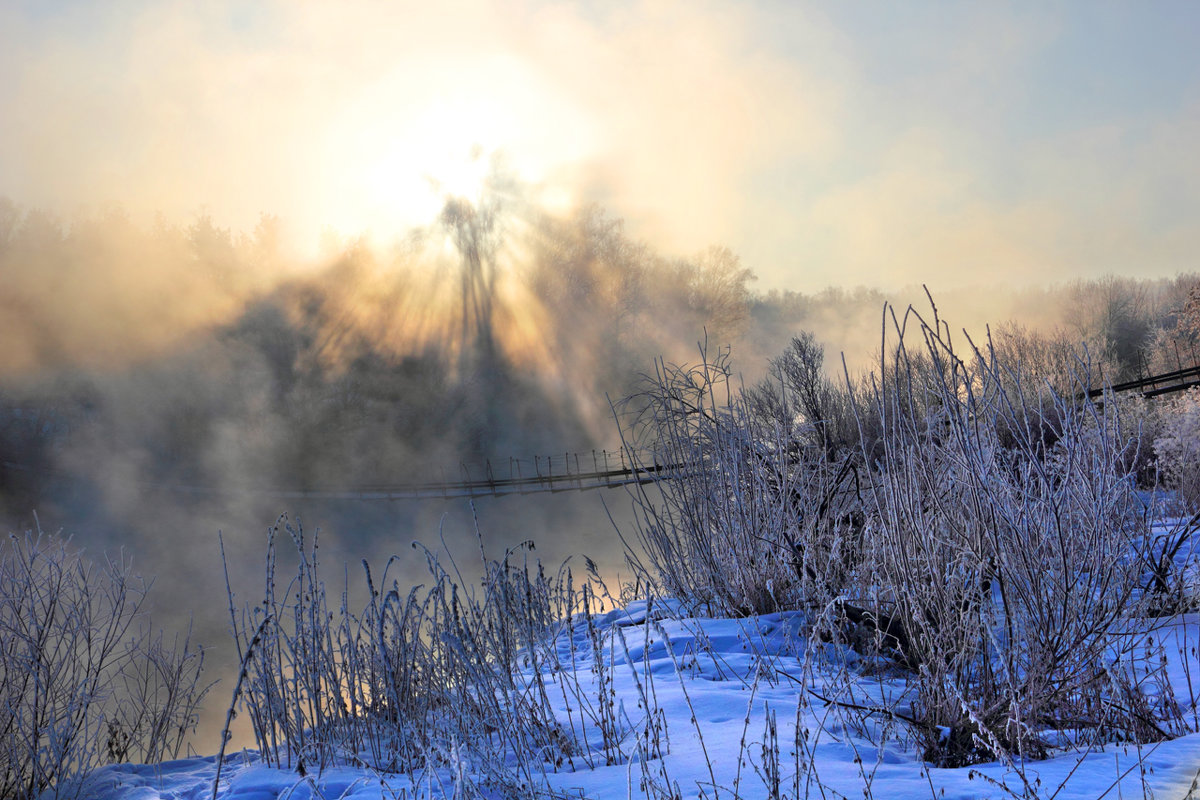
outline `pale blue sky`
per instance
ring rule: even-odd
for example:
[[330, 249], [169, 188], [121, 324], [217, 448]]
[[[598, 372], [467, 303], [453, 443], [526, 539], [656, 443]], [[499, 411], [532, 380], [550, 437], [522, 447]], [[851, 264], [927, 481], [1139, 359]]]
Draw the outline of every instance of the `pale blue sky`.
[[596, 199], [627, 220], [631, 231], [672, 252], [692, 252], [712, 243], [729, 244], [761, 276], [761, 286], [811, 290], [829, 284], [1040, 282], [1109, 273], [1164, 275], [1195, 269], [1200, 240], [1200, 2], [953, 3], [949, 2], [544, 3], [467, 0], [446, 4], [45, 0], [3, 5], [0, 14], [0, 193], [22, 203], [62, 210], [118, 204], [135, 214], [187, 218], [203, 208], [224, 224], [250, 229], [262, 211], [289, 219], [298, 236], [313, 238], [324, 224], [385, 239], [435, 207], [426, 178], [453, 185], [472, 179], [464, 164], [472, 143], [507, 153], [512, 167], [556, 207]]

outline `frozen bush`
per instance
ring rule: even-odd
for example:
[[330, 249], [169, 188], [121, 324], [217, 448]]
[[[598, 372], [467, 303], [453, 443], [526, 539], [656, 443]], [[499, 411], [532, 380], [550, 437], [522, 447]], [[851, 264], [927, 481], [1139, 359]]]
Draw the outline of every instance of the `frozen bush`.
[[153, 633], [141, 609], [150, 584], [134, 574], [128, 559], [89, 561], [58, 537], [28, 534], [0, 543], [0, 796], [8, 798], [73, 797], [78, 795], [77, 777], [106, 762], [132, 760], [154, 762], [177, 756], [188, 733], [195, 730], [198, 706], [207, 689], [199, 683], [204, 654], [187, 640], [167, 645], [160, 634]]
[[[884, 425], [883, 452], [872, 473], [868, 497], [869, 559], [862, 603], [878, 619], [903, 620], [880, 644], [916, 673], [919, 716], [929, 734], [926, 757], [945, 766], [1006, 757], [1041, 757], [1049, 750], [1045, 732], [1071, 730], [1077, 742], [1102, 742], [1113, 736], [1141, 741], [1162, 737], [1127, 661], [1133, 647], [1121, 627], [1140, 611], [1149, 533], [1132, 472], [1138, 445], [1137, 431], [1125, 428], [1117, 404], [1080, 401], [1086, 383], [1064, 398], [1047, 385], [1031, 385], [998, 359], [992, 347], [968, 347], [965, 359], [956, 352], [946, 326], [935, 317], [929, 324], [910, 308], [904, 319], [891, 318], [892, 348], [871, 396]], [[921, 343], [911, 351], [902, 333], [906, 328]]]
[[1052, 382], [1004, 359], [991, 341], [955, 350], [948, 326], [934, 314], [929, 323], [911, 308], [900, 317], [888, 307], [879, 367], [861, 383], [846, 386], [842, 406], [857, 423], [857, 453], [840, 453], [805, 423], [825, 417], [834, 393], [818, 378], [816, 353], [802, 341], [793, 346], [794, 375], [771, 392], [737, 390], [725, 352], [692, 368], [660, 364], [643, 393], [631, 401], [638, 413], [624, 428], [629, 453], [651, 451], [663, 478], [636, 490], [635, 570], [662, 591], [705, 613], [755, 614], [780, 609], [805, 609], [817, 639], [836, 639], [897, 664], [914, 687], [913, 731], [930, 761], [950, 767], [979, 760], [1041, 758], [1065, 738], [1086, 745], [1118, 740], [1148, 741], [1168, 736], [1174, 711], [1158, 707], [1134, 663], [1133, 640], [1120, 634], [1131, 619], [1152, 609], [1178, 581], [1163, 575], [1166, 544], [1152, 538], [1136, 482], [1143, 412], [1107, 397], [1100, 403], [1087, 399], [1095, 372], [1082, 356]]
[[1179, 499], [1183, 506], [1193, 512], [1200, 511], [1200, 428], [1200, 389], [1193, 389], [1167, 401], [1161, 416], [1161, 432], [1154, 442], [1154, 450], [1157, 457], [1159, 473], [1165, 486], [1176, 491]]
[[[527, 558], [532, 542], [506, 551], [500, 560], [483, 559], [480, 584], [468, 585], [452, 560], [447, 570], [433, 552], [416, 546], [426, 559], [428, 583], [405, 591], [391, 572], [396, 556], [377, 574], [364, 562], [367, 599], [360, 612], [351, 607], [349, 585], [331, 606], [317, 556], [317, 540], [283, 518], [269, 531], [263, 601], [237, 610], [230, 590], [230, 615], [242, 665], [242, 676], [233, 694], [229, 717], [238, 706], [248, 713], [257, 747], [268, 765], [313, 771], [348, 763], [419, 779], [423, 775], [451, 773], [455, 797], [492, 787], [507, 796], [534, 796], [546, 772], [570, 767], [574, 759], [590, 760], [599, 737], [604, 764], [622, 761], [629, 725], [603, 697], [586, 700], [588, 689], [567, 678], [579, 674], [573, 649], [568, 664], [560, 663], [558, 634], [601, 604], [590, 583], [575, 586], [569, 569], [550, 576]], [[291, 542], [297, 561], [295, 574], [280, 592], [276, 587], [279, 537]], [[555, 717], [553, 694], [579, 710], [567, 728]]]
[[[661, 363], [628, 405], [636, 410], [624, 432], [630, 454], [651, 452], [661, 480], [634, 490], [638, 514], [634, 532], [639, 552], [629, 556], [635, 573], [704, 614], [750, 615], [820, 603], [835, 597], [854, 566], [861, 527], [852, 498], [856, 469], [851, 459], [830, 460], [824, 439], [809, 440], [803, 427], [791, 424], [787, 413], [763, 413], [763, 393], [754, 396], [734, 387], [727, 351], [711, 359], [703, 350], [700, 364], [693, 367]], [[787, 384], [774, 396], [781, 410], [792, 406]]]

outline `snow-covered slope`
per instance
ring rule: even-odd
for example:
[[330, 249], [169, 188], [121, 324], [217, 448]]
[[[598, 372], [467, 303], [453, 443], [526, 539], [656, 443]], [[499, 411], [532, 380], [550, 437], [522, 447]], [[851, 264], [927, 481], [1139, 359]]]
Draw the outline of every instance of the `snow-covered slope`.
[[[1048, 760], [942, 769], [927, 766], [903, 719], [910, 709], [903, 672], [861, 658], [851, 650], [803, 639], [797, 614], [777, 614], [741, 620], [681, 618], [678, 607], [663, 603], [648, 614], [645, 602], [622, 610], [575, 621], [557, 639], [561, 663], [575, 666], [552, 677], [557, 717], [582, 746], [560, 765], [546, 764], [537, 785], [519, 789], [482, 786], [446, 767], [410, 775], [384, 775], [365, 767], [341, 766], [307, 774], [265, 766], [253, 752], [227, 754], [217, 796], [233, 800], [506, 796], [512, 795], [605, 798], [648, 797], [933, 798], [1023, 797], [1091, 798], [1200, 796], [1200, 732], [1151, 745], [1114, 745], [1092, 750], [1065, 749]], [[208, 756], [149, 766], [113, 765], [91, 775], [81, 796], [101, 800], [198, 800], [211, 797], [217, 760]], [[1163, 643], [1170, 683], [1192, 732], [1200, 727], [1193, 699], [1200, 694], [1200, 614], [1150, 622], [1138, 634]]]

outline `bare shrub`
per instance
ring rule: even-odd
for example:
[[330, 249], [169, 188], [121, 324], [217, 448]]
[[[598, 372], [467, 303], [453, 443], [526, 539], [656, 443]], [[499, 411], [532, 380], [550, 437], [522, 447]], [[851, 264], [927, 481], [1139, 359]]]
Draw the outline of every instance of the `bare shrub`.
[[746, 393], [751, 408], [755, 413], [782, 425], [789, 439], [819, 447], [831, 462], [858, 448], [858, 431], [854, 414], [849, 405], [853, 397], [844, 385], [834, 381], [825, 373], [825, 351], [810, 331], [801, 331], [790, 343], [784, 353], [770, 361], [769, 376]]
[[78, 777], [105, 762], [135, 760], [150, 763], [177, 756], [188, 734], [196, 729], [198, 705], [209, 687], [199, 684], [204, 654], [187, 639], [168, 644], [159, 633], [154, 633], [141, 609], [150, 584], [134, 574], [128, 559], [89, 561], [62, 539], [37, 533], [11, 537], [0, 546], [0, 796], [18, 798], [79, 796]]
[[[544, 773], [572, 766], [577, 758], [594, 766], [593, 751], [599, 751], [601, 764], [620, 763], [628, 757], [625, 739], [634, 726], [610, 701], [603, 671], [594, 687], [577, 676], [582, 662], [600, 670], [602, 641], [589, 616], [602, 605], [590, 581], [575, 587], [572, 572], [565, 567], [552, 577], [528, 557], [532, 542], [507, 551], [498, 561], [487, 560], [481, 545], [483, 574], [477, 586], [468, 584], [452, 559], [446, 567], [434, 552], [417, 546], [428, 566], [429, 585], [404, 591], [390, 573], [395, 556], [378, 576], [363, 562], [368, 596], [361, 612], [352, 609], [348, 585], [342, 589], [338, 606], [332, 609], [318, 564], [316, 539], [282, 517], [268, 537], [264, 598], [260, 604], [237, 611], [230, 596], [230, 612], [244, 672], [232, 702], [248, 712], [258, 748], [268, 764], [308, 771], [348, 763], [411, 776], [414, 782], [435, 772], [451, 773], [454, 793], [494, 787], [509, 795], [529, 794], [545, 784]], [[281, 534], [291, 540], [297, 560], [295, 576], [278, 592], [276, 540]], [[591, 658], [576, 652], [571, 626], [588, 628]], [[553, 698], [562, 696], [571, 717], [566, 726], [557, 719]]]
[[857, 424], [856, 453], [842, 454], [807, 421], [822, 419], [838, 394], [819, 377], [820, 360], [804, 340], [794, 343], [774, 392], [737, 390], [726, 352], [693, 368], [660, 364], [642, 393], [631, 400], [624, 430], [629, 453], [650, 451], [663, 479], [634, 491], [638, 517], [630, 559], [640, 577], [703, 613], [753, 614], [782, 609], [807, 609], [810, 635], [888, 659], [907, 675], [916, 695], [911, 714], [900, 715], [931, 762], [955, 766], [982, 760], [1040, 758], [1062, 745], [1162, 739], [1172, 731], [1178, 712], [1159, 700], [1124, 631], [1135, 617], [1162, 607], [1179, 591], [1173, 565], [1180, 544], [1190, 538], [1191, 524], [1154, 536], [1136, 484], [1144, 409], [1087, 395], [1099, 378], [1084, 354], [1073, 361], [1035, 359], [1032, 372], [991, 341], [957, 350], [935, 307], [930, 322], [911, 308], [902, 316], [887, 307], [879, 368], [857, 385], [847, 379], [840, 404]]
[[[1151, 538], [1129, 465], [1136, 463], [1137, 432], [1124, 429], [1116, 404], [1080, 401], [1086, 383], [1064, 398], [1047, 386], [1031, 387], [999, 360], [990, 344], [960, 358], [936, 313], [929, 324], [910, 308], [903, 318], [891, 317], [894, 347], [871, 396], [884, 423], [884, 452], [873, 473], [868, 500], [869, 603], [880, 618], [903, 619], [903, 634], [889, 643], [916, 672], [923, 731], [940, 731], [926, 740], [926, 758], [942, 764], [964, 764], [976, 759], [1043, 757], [1059, 732], [1070, 730], [1076, 742], [1102, 742], [1114, 737], [1143, 741], [1162, 737], [1128, 666], [1133, 643], [1120, 631], [1142, 608], [1143, 552]], [[914, 324], [922, 345], [911, 354], [903, 330]]]
[[[856, 473], [850, 461], [829, 462], [823, 442], [804, 441], [784, 415], [763, 414], [746, 392], [734, 387], [727, 351], [711, 359], [703, 349], [700, 364], [694, 367], [658, 363], [656, 372], [628, 405], [637, 410], [624, 431], [630, 454], [651, 452], [655, 464], [668, 468], [652, 486], [635, 489], [638, 516], [634, 534], [640, 553], [630, 558], [635, 571], [666, 593], [705, 613], [747, 615], [798, 607], [835, 594], [854, 566], [859, 526], [846, 499]], [[779, 397], [784, 405], [792, 403], [785, 385]]]
[[1162, 429], [1160, 434], [1154, 441], [1154, 449], [1157, 459], [1159, 473], [1165, 486], [1175, 491], [1182, 505], [1190, 511], [1200, 511], [1200, 471], [1195, 467], [1200, 461], [1200, 390], [1193, 389], [1167, 401], [1161, 416]]

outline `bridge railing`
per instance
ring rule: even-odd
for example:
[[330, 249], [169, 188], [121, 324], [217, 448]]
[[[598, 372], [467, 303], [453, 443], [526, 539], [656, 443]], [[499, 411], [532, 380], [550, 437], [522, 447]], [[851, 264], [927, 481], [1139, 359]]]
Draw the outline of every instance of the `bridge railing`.
[[1151, 398], [1200, 386], [1200, 365], [1199, 365], [1150, 376], [1090, 390], [1087, 397], [1094, 399], [1101, 398], [1107, 391], [1116, 394], [1138, 391], [1143, 397]]

